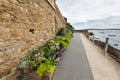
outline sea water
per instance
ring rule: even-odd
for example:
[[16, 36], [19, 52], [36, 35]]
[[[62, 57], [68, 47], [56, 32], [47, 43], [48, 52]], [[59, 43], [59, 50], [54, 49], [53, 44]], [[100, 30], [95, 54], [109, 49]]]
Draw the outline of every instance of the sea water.
[[105, 42], [107, 37], [109, 38], [109, 44], [115, 48], [116, 48], [120, 50], [120, 30], [89, 30], [89, 32], [93, 32], [95, 35], [95, 39], [97, 40], [101, 40], [99, 41]]

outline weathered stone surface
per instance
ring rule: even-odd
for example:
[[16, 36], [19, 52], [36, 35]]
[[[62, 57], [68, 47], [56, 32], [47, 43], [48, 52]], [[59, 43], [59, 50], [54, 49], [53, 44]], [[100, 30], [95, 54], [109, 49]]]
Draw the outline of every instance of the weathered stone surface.
[[44, 45], [46, 42], [55, 37], [56, 32], [62, 27], [64, 27], [66, 24], [63, 17], [60, 12], [57, 6], [54, 1], [54, 0], [15, 0], [0, 0], [0, 74], [5, 73], [3, 72], [9, 69], [12, 69], [17, 66], [16, 65], [20, 58], [25, 57], [23, 56], [29, 55], [31, 51], [35, 49], [36, 47]]
[[0, 28], [0, 39], [7, 39], [11, 36], [10, 33], [10, 29], [4, 28]]

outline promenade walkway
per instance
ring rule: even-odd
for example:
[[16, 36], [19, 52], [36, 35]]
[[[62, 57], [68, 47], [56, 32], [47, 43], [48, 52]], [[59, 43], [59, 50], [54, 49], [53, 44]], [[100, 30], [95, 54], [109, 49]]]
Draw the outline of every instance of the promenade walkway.
[[60, 64], [58, 65], [53, 77], [53, 80], [93, 80], [93, 76], [90, 68], [89, 65], [86, 55], [85, 50], [84, 52], [84, 48], [82, 42], [80, 38], [80, 33], [75, 33], [73, 38], [72, 39], [70, 44], [68, 48], [64, 53], [61, 62], [60, 60]]
[[96, 45], [95, 45], [89, 40], [81, 33], [80, 35], [85, 49], [88, 59], [90, 65], [94, 78], [94, 80], [120, 80], [120, 64], [115, 61], [114, 59], [109, 56], [104, 55], [104, 53], [102, 49], [101, 49]]

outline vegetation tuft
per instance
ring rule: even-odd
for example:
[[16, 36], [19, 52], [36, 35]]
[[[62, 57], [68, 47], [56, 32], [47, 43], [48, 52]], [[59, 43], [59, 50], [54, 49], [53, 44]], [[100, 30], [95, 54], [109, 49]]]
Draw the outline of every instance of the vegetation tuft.
[[63, 28], [60, 29], [56, 35], [56, 37], [52, 40], [49, 41], [48, 44], [44, 45], [44, 46], [37, 49], [32, 52], [31, 55], [28, 56], [21, 59], [18, 64], [17, 66], [18, 68], [21, 72], [23, 74], [34, 72], [38, 74], [40, 76], [42, 76], [44, 72], [48, 72], [49, 73], [53, 72], [54, 69], [57, 62], [57, 59], [60, 57], [62, 57], [62, 54], [65, 49], [67, 49], [68, 45], [69, 44], [71, 39], [73, 35], [72, 35], [74, 31], [74, 29], [68, 22], [67, 27]]

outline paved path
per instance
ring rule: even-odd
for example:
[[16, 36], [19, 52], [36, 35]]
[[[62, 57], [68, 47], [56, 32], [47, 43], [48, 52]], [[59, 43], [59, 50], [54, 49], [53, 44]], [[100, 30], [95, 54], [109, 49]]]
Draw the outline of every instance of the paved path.
[[83, 44], [85, 48], [86, 53], [89, 61], [90, 66], [92, 70], [94, 78], [94, 80], [120, 80], [120, 64], [119, 64], [113, 59], [109, 56], [105, 56], [103, 50], [99, 48], [99, 47], [95, 45], [82, 34], [80, 34]]
[[82, 44], [82, 42], [80, 38], [80, 34], [79, 33], [75, 33], [73, 38], [72, 39], [70, 44], [67, 50], [65, 51], [61, 61], [55, 72], [54, 77], [53, 75], [53, 80], [93, 80], [93, 78], [91, 70], [89, 66], [89, 64], [85, 53], [84, 48]]

